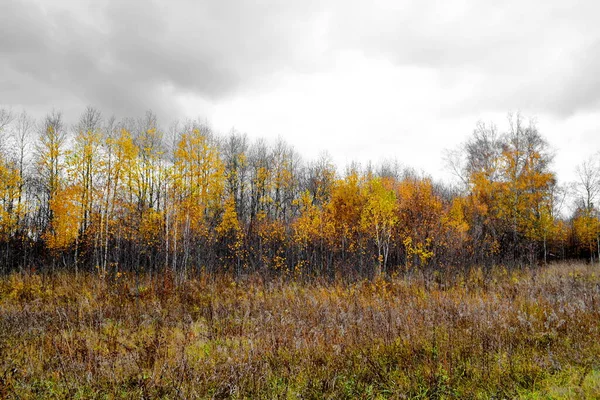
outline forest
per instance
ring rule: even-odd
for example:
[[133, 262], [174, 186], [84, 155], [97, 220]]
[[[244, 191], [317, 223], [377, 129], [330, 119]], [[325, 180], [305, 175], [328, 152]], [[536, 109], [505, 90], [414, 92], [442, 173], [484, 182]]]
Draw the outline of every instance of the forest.
[[501, 131], [495, 124], [478, 123], [467, 141], [445, 155], [448, 168], [456, 177], [455, 183], [440, 182], [396, 162], [362, 165], [335, 166], [326, 155], [308, 162], [281, 139], [271, 144], [235, 131], [218, 136], [207, 123], [188, 121], [163, 128], [152, 111], [139, 118], [104, 118], [100, 111], [88, 106], [74, 126], [67, 125], [60, 112], [54, 111], [38, 122], [26, 114], [2, 109], [0, 123], [0, 252], [2, 272], [33, 270], [43, 272], [60, 270], [93, 271], [103, 275], [130, 271], [153, 274], [168, 270], [180, 281], [201, 271], [240, 274], [254, 273], [312, 276], [365, 276], [411, 270], [430, 276], [477, 266], [544, 264], [552, 260], [578, 258], [598, 261], [600, 230], [596, 198], [600, 189], [600, 166], [597, 155], [576, 166], [578, 183], [558, 183], [552, 168], [553, 151], [534, 123], [517, 114], [508, 116], [507, 128]]

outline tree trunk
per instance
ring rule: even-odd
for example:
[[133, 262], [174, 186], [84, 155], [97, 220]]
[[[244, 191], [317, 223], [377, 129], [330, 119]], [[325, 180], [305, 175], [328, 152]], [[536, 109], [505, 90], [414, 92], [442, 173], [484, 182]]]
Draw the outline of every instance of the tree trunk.
[[544, 238], [543, 242], [544, 252], [544, 265], [547, 265], [547, 241], [545, 235]]

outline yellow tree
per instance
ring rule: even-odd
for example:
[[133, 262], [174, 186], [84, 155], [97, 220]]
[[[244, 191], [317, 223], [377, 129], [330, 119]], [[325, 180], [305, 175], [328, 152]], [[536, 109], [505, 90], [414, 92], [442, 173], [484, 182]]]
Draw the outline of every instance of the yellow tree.
[[98, 242], [96, 252], [98, 271], [102, 276], [106, 276], [108, 259], [108, 246], [110, 238], [109, 228], [111, 223], [111, 208], [114, 207], [114, 193], [113, 189], [114, 173], [114, 160], [117, 141], [117, 137], [119, 130], [113, 117], [108, 120], [102, 132], [102, 136], [100, 146], [102, 157], [99, 163], [99, 173], [102, 178], [99, 185], [100, 218], [97, 229], [98, 233]]
[[471, 140], [465, 145], [466, 160], [464, 176], [468, 179], [471, 201], [471, 233], [475, 243], [487, 253], [494, 253], [500, 247], [506, 255], [510, 254], [513, 262], [517, 262], [522, 250], [526, 250], [530, 263], [534, 261], [538, 245], [545, 242], [544, 235], [548, 233], [548, 219], [547, 206], [555, 180], [554, 174], [550, 170], [552, 156], [544, 139], [533, 122], [525, 124], [520, 114], [509, 118], [509, 130], [503, 135], [498, 135], [495, 126], [478, 125]]
[[[16, 208], [19, 196], [20, 178], [18, 168], [4, 160], [0, 152], [0, 242], [7, 242], [13, 235], [17, 228], [19, 212]], [[3, 262], [7, 263], [8, 259]], [[9, 257], [7, 252], [6, 257]]]
[[[82, 221], [81, 202], [81, 187], [76, 185], [66, 185], [63, 187], [59, 186], [56, 190], [55, 195], [51, 200], [49, 206], [53, 216], [50, 229], [45, 234], [47, 246], [55, 258], [69, 250], [73, 244], [77, 242]], [[75, 273], [78, 271], [77, 263], [75, 263]]]
[[220, 240], [226, 248], [225, 263], [234, 265], [236, 274], [241, 274], [242, 260], [245, 258], [243, 252], [243, 246], [244, 234], [239, 221], [234, 197], [230, 195], [225, 201], [220, 222], [216, 229], [216, 232]]
[[[102, 194], [104, 206], [103, 220], [102, 261], [102, 272], [106, 274], [109, 260], [109, 251], [111, 242], [131, 241], [135, 239], [137, 230], [132, 217], [137, 206], [136, 197], [136, 177], [138, 149], [133, 140], [130, 132], [125, 129], [120, 129], [118, 136], [106, 136], [104, 144], [106, 160], [101, 164], [104, 177], [102, 188]], [[122, 249], [122, 245], [115, 249], [114, 262], [119, 262]]]
[[[332, 225], [334, 230], [330, 237], [330, 241], [334, 247], [340, 252], [341, 258], [344, 263], [348, 257], [354, 258], [357, 255], [362, 258], [363, 233], [361, 226], [362, 210], [364, 209], [366, 200], [365, 192], [362, 188], [363, 180], [359, 175], [357, 171], [351, 171], [345, 178], [336, 180], [332, 186], [330, 200], [324, 205], [325, 217]], [[363, 263], [359, 261], [359, 266]]]
[[[13, 118], [12, 113], [5, 109], [0, 109], [0, 242], [7, 242], [12, 235], [17, 226], [19, 210], [15, 210], [16, 202], [20, 197], [20, 193], [22, 178], [17, 167], [12, 163], [7, 160], [4, 147], [5, 130]], [[7, 267], [8, 261], [8, 250], [2, 263]]]
[[302, 271], [308, 266], [313, 271], [315, 266], [319, 267], [322, 272], [324, 265], [325, 252], [333, 250], [328, 245], [332, 242], [331, 239], [335, 237], [333, 225], [322, 208], [314, 202], [310, 192], [306, 189], [296, 201], [299, 207], [299, 215], [293, 223], [293, 240], [301, 251], [300, 260], [295, 267]]
[[[53, 219], [50, 223], [52, 228], [49, 245], [56, 255], [57, 250], [67, 250], [70, 239], [70, 229], [77, 229], [78, 234], [74, 240], [75, 244], [75, 267], [77, 272], [80, 250], [83, 238], [91, 224], [92, 212], [97, 193], [94, 185], [100, 170], [100, 154], [99, 149], [101, 141], [100, 123], [101, 119], [100, 112], [88, 106], [75, 128], [74, 144], [71, 150], [64, 151], [64, 171], [66, 175], [64, 182], [59, 181], [55, 196], [50, 199], [50, 209]], [[76, 220], [78, 225], [69, 227], [69, 232], [65, 231], [63, 218], [71, 225]], [[64, 238], [57, 239], [57, 231], [58, 227], [68, 235]], [[75, 200], [70, 198], [75, 193], [79, 193], [80, 198]], [[68, 199], [64, 204], [59, 204], [63, 198]], [[59, 217], [62, 221], [54, 221]], [[71, 209], [78, 206], [77, 210]]]
[[593, 262], [594, 258], [595, 250], [600, 232], [600, 220], [596, 212], [585, 207], [583, 208], [579, 208], [576, 212], [573, 221], [573, 229], [576, 237], [581, 247], [589, 251], [590, 257], [590, 262]]
[[445, 205], [441, 218], [441, 225], [443, 233], [443, 247], [446, 252], [446, 258], [448, 263], [460, 264], [465, 262], [465, 258], [472, 256], [472, 242], [468, 234], [470, 227], [468, 219], [468, 198], [458, 195], [451, 200], [450, 203]]
[[[445, 246], [443, 224], [443, 205], [441, 200], [434, 192], [433, 186], [430, 180], [411, 177], [400, 181], [396, 188], [398, 203], [397, 213], [398, 217], [398, 239], [405, 247], [407, 265], [416, 265], [425, 273], [428, 268], [429, 260], [435, 255], [435, 247], [441, 248]], [[455, 223], [460, 224], [459, 213]]]
[[[163, 211], [152, 208], [148, 208], [143, 211], [141, 217], [138, 235], [138, 240], [140, 240], [144, 250], [144, 252], [154, 252], [161, 243], [161, 235], [165, 229], [165, 220]], [[156, 259], [152, 255], [150, 259]]]
[[65, 179], [58, 181], [54, 196], [50, 199], [49, 206], [52, 217], [50, 222], [51, 230], [46, 234], [48, 246], [56, 256], [60, 252], [68, 250], [73, 243], [75, 244], [74, 253], [75, 272], [78, 270], [80, 247], [82, 238], [90, 224], [92, 210], [95, 199], [94, 179], [99, 174], [99, 148], [101, 140], [101, 134], [99, 130], [100, 120], [100, 113], [89, 107], [80, 120], [72, 149], [64, 152], [64, 162], [63, 166]]
[[562, 219], [557, 219], [554, 226], [553, 231], [553, 239], [554, 245], [560, 252], [561, 257], [564, 259], [566, 256], [566, 252], [568, 241], [572, 234], [572, 230], [569, 223]]
[[[212, 144], [208, 135], [195, 127], [192, 131], [182, 134], [175, 153], [175, 158], [172, 195], [175, 209], [174, 217], [171, 222], [175, 225], [170, 229], [172, 233], [174, 242], [172, 247], [175, 252], [179, 250], [178, 239], [181, 238], [182, 266], [181, 274], [185, 276], [188, 264], [192, 261], [192, 247], [196, 248], [198, 258], [203, 253], [207, 253], [208, 248], [204, 247], [204, 252], [197, 250], [201, 240], [208, 240], [212, 223], [218, 214], [224, 187], [224, 168], [217, 147]], [[174, 271], [177, 267], [177, 258], [175, 253], [172, 259]]]
[[396, 195], [390, 184], [389, 180], [382, 178], [372, 178], [366, 182], [365, 192], [366, 202], [361, 217], [361, 225], [366, 232], [372, 237], [376, 244], [378, 257], [378, 266], [381, 271], [385, 272], [388, 258], [392, 231], [398, 220], [397, 213]]
[[[549, 251], [549, 244], [562, 242], [563, 229], [558, 218], [563, 203], [566, 196], [566, 191], [557, 185], [553, 178], [546, 190], [542, 191], [543, 195], [534, 205], [535, 208], [532, 217], [527, 225], [527, 229], [526, 234], [530, 239], [542, 242], [543, 256], [544, 264], [547, 264], [547, 259]], [[538, 175], [536, 179], [544, 179], [544, 175]]]
[[536, 127], [531, 121], [526, 127], [518, 114], [517, 117], [509, 117], [510, 129], [506, 136], [501, 157], [503, 184], [504, 191], [498, 209], [504, 219], [511, 221], [512, 238], [513, 246], [517, 246], [520, 237], [528, 238], [530, 246], [529, 250], [530, 264], [535, 259], [533, 243], [537, 240], [542, 240], [540, 230], [535, 228], [541, 215], [540, 211], [542, 203], [546, 201], [550, 193], [551, 188], [555, 181], [554, 174], [548, 169], [552, 158], [547, 148], [547, 143], [541, 136]]

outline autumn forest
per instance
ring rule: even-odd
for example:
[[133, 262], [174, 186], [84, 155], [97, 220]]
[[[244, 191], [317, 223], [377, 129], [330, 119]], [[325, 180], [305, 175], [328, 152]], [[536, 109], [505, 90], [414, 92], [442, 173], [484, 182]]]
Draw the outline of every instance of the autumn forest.
[[246, 135], [233, 131], [227, 135], [216, 135], [207, 124], [193, 121], [162, 128], [152, 111], [139, 119], [110, 120], [93, 108], [87, 108], [75, 126], [68, 126], [59, 112], [52, 112], [40, 121], [3, 109], [0, 163], [0, 249], [3, 272], [25, 269], [91, 271], [109, 275], [125, 270], [152, 274], [168, 270], [180, 279], [199, 271], [226, 272], [237, 275], [252, 272], [332, 276], [349, 273], [364, 276], [410, 269], [425, 273], [466, 268], [472, 265], [531, 265], [569, 257], [597, 260], [600, 229], [595, 199], [599, 189], [599, 166], [591, 160], [577, 167], [576, 206], [573, 215], [564, 215], [568, 186], [559, 184], [552, 169], [552, 153], [542, 133], [521, 115], [510, 115], [505, 132], [492, 124], [478, 123], [469, 139], [459, 148], [446, 154], [448, 168], [457, 176], [457, 185], [437, 181], [391, 162], [365, 166], [350, 165], [342, 172], [325, 156], [307, 163], [285, 142], [250, 141]]

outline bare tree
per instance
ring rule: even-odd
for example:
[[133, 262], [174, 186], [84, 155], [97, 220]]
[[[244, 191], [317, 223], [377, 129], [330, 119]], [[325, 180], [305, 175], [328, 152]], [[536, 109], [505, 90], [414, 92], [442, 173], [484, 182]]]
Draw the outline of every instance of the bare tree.
[[475, 173], [480, 172], [485, 174], [493, 181], [497, 180], [498, 167], [497, 164], [502, 148], [502, 142], [496, 126], [493, 124], [487, 125], [482, 121], [478, 122], [471, 139], [465, 144], [466, 156], [465, 175], [470, 176]]
[[[316, 161], [309, 162], [305, 170], [303, 189], [307, 190], [311, 193], [314, 204], [321, 204], [328, 200], [330, 195], [331, 189], [336, 177], [336, 170], [330, 155], [326, 152], [322, 152]], [[370, 172], [372, 175], [372, 168], [370, 167]]]
[[[576, 173], [578, 177], [576, 185], [577, 194], [586, 214], [593, 218], [598, 218], [599, 211], [595, 203], [600, 193], [600, 153], [596, 153], [596, 154], [583, 161], [580, 165], [576, 167]], [[600, 261], [600, 232], [596, 232], [596, 241], [599, 263]]]
[[576, 167], [577, 181], [576, 183], [577, 193], [587, 210], [591, 210], [594, 208], [596, 199], [600, 193], [600, 152], [583, 161], [581, 164]]
[[42, 230], [46, 229], [52, 221], [52, 212], [50, 206], [52, 200], [58, 189], [59, 181], [62, 171], [62, 165], [64, 154], [64, 148], [67, 136], [61, 113], [57, 111], [54, 111], [47, 115], [40, 126], [38, 142], [36, 144], [36, 155], [40, 188], [43, 196], [40, 210], [42, 211], [41, 218]]
[[27, 153], [27, 149], [31, 147], [32, 141], [32, 135], [35, 129], [35, 120], [28, 115], [26, 111], [22, 111], [17, 118], [15, 127], [12, 131], [12, 137], [15, 147], [14, 149], [17, 167], [19, 172], [20, 181], [19, 182], [18, 206], [21, 207], [23, 199], [23, 190], [25, 183], [25, 173], [27, 158], [31, 155]]
[[5, 140], [5, 131], [9, 124], [13, 121], [14, 117], [13, 113], [9, 110], [4, 108], [0, 108], [0, 154], [4, 150]]
[[234, 200], [237, 214], [241, 220], [245, 220], [246, 212], [246, 201], [248, 181], [247, 182], [248, 168], [248, 151], [249, 147], [247, 135], [232, 130], [222, 143], [222, 150], [225, 167], [225, 171], [227, 190]]
[[81, 200], [83, 220], [81, 228], [83, 233], [88, 227], [93, 205], [93, 192], [95, 182], [99, 171], [98, 165], [99, 156], [98, 151], [100, 147], [101, 133], [101, 129], [103, 122], [100, 111], [92, 107], [87, 107], [83, 114], [82, 114], [78, 123], [74, 128], [75, 134], [75, 149], [79, 154], [81, 158], [80, 171], [79, 171], [82, 189], [82, 196]]
[[383, 178], [388, 178], [399, 179], [403, 168], [402, 164], [396, 159], [390, 160], [392, 159], [387, 159], [380, 163], [378, 166], [376, 175]]
[[465, 190], [469, 187], [469, 178], [467, 175], [466, 166], [465, 153], [462, 147], [459, 147], [455, 149], [446, 149], [444, 152], [443, 159], [446, 169], [454, 176], [459, 179], [460, 183]]

